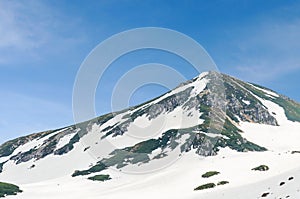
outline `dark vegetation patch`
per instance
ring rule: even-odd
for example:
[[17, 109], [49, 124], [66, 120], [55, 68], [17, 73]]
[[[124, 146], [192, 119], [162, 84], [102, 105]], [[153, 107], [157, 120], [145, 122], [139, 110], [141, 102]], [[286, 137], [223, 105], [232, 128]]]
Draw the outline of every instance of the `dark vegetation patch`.
[[81, 170], [83, 171], [76, 170], [72, 175], [72, 177], [87, 175], [90, 175], [88, 174], [99, 172], [104, 170], [107, 169], [106, 165], [105, 165], [100, 162], [98, 163], [96, 163], [98, 164], [86, 170]]
[[96, 175], [92, 177], [87, 178], [90, 180], [95, 181], [99, 181], [103, 182], [111, 179], [109, 175]]
[[254, 168], [251, 170], [258, 171], [268, 171], [269, 169], [270, 168], [266, 165], [261, 165], [259, 166]]
[[220, 185], [224, 185], [230, 183], [227, 181], [221, 181], [217, 183], [218, 187]]
[[15, 194], [20, 193], [23, 191], [17, 186], [12, 184], [1, 182], [0, 183], [0, 197], [4, 197], [10, 195], [17, 195]]
[[194, 191], [202, 190], [209, 189], [216, 187], [217, 186], [213, 183], [209, 183], [201, 185], [194, 189]]
[[280, 182], [279, 186], [280, 185], [281, 186], [285, 185], [285, 182]]
[[219, 174], [221, 173], [217, 171], [208, 171], [210, 172], [207, 172], [201, 176], [204, 178], [208, 178]]
[[291, 154], [300, 154], [300, 151], [292, 151]]
[[265, 193], [264, 193], [260, 196], [262, 197], [266, 197], [271, 193], [267, 192]]

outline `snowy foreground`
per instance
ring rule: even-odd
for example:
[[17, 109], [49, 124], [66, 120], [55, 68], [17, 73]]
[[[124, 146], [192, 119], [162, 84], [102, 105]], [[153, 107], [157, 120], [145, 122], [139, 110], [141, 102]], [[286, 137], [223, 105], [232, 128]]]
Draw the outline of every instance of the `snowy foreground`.
[[[162, 171], [145, 175], [129, 176], [113, 171], [109, 171], [114, 180], [101, 183], [97, 182], [92, 182], [82, 179], [71, 179], [71, 177], [67, 177], [55, 179], [38, 183], [26, 184], [20, 184], [25, 193], [7, 198], [11, 198], [30, 199], [39, 198], [51, 199], [55, 198], [60, 199], [71, 198], [69, 199], [94, 198], [116, 199], [121, 198], [179, 198], [177, 199], [186, 198], [208, 198], [206, 199], [225, 198], [232, 199], [259, 198], [264, 193], [270, 193], [269, 198], [284, 198], [289, 195], [292, 198], [300, 198], [299, 188], [300, 168], [299, 164], [300, 160], [300, 155], [280, 154], [269, 152], [265, 153], [233, 154], [229, 151], [225, 151], [217, 157], [213, 157], [201, 160], [193, 154], [186, 155], [174, 165]], [[193, 191], [193, 189], [199, 185], [210, 182], [218, 182], [222, 180], [226, 180], [230, 182], [228, 185], [219, 186], [212, 189], [200, 191]], [[204, 180], [200, 175], [209, 170], [221, 171], [221, 174]], [[270, 170], [265, 172], [253, 171], [250, 169], [262, 163], [266, 164], [270, 166]], [[280, 182], [285, 182], [285, 185], [280, 186]], [[290, 181], [287, 179], [291, 177], [295, 178]]]

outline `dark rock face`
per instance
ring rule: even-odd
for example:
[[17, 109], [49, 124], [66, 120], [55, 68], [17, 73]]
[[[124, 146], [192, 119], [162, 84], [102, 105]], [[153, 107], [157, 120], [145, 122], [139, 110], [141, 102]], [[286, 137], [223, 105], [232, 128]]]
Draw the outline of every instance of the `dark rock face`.
[[257, 97], [253, 95], [253, 93], [244, 87], [245, 83], [234, 79], [227, 76], [223, 75], [226, 92], [226, 97], [227, 105], [226, 107], [229, 115], [234, 115], [232, 116], [238, 117], [238, 120], [248, 122], [258, 123], [272, 125], [276, 126], [278, 124], [276, 120], [273, 116]]
[[3, 169], [3, 167], [6, 162], [2, 162], [1, 164], [0, 162], [0, 173], [2, 173]]
[[31, 141], [37, 138], [42, 137], [43, 137], [52, 133], [54, 131], [44, 131], [46, 132], [36, 133], [38, 134], [33, 134], [26, 136], [14, 139], [14, 140], [9, 141], [5, 143], [0, 146], [0, 157], [3, 157], [11, 155], [14, 151], [17, 148], [22, 145], [26, 144], [26, 143]]
[[[191, 97], [191, 93], [194, 87], [188, 87], [187, 83], [181, 85], [187, 87], [185, 90], [179, 92], [169, 96], [154, 104], [146, 105], [137, 109], [132, 113], [126, 116], [128, 119], [124, 122], [110, 128], [106, 135], [119, 136], [124, 134], [127, 130], [130, 124], [137, 118], [141, 116], [147, 116], [151, 120], [162, 114], [172, 112], [175, 108], [180, 107], [186, 110], [196, 109], [202, 114], [201, 106], [205, 106], [210, 118], [217, 118], [213, 116], [219, 117], [223, 122], [228, 117], [237, 122], [242, 121], [273, 125], [278, 125], [276, 120], [267, 109], [251, 92], [244, 88], [241, 84], [231, 77], [214, 72], [211, 72], [201, 79], [206, 78], [208, 81], [206, 88], [195, 97]], [[190, 83], [197, 81], [197, 78], [194, 79], [187, 82]]]
[[[55, 134], [44, 141], [42, 145], [38, 147], [36, 147], [25, 152], [21, 152], [16, 155], [13, 156], [9, 159], [16, 162], [16, 164], [23, 163], [21, 162], [26, 162], [32, 159], [41, 159], [51, 154], [57, 155], [61, 155], [62, 153], [63, 152], [57, 153], [62, 149], [69, 144], [70, 144], [71, 140], [67, 145], [57, 150], [56, 151], [56, 147], [60, 139], [65, 136], [72, 133], [76, 132], [76, 130], [74, 126], [73, 126], [59, 133]], [[67, 148], [65, 152], [68, 152]], [[74, 137], [79, 135], [76, 134]], [[56, 131], [52, 132], [55, 133], [55, 132]]]

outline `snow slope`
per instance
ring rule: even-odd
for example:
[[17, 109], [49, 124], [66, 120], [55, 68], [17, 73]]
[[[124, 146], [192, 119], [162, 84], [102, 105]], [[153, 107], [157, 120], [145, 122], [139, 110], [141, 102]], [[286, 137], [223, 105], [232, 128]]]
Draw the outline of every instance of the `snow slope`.
[[[269, 198], [277, 198], [288, 195], [292, 198], [296, 198], [300, 196], [298, 184], [300, 177], [300, 155], [291, 155], [290, 153], [279, 155], [273, 152], [259, 153], [249, 153], [243, 154], [224, 149], [220, 155], [203, 159], [198, 157], [193, 153], [186, 154], [175, 164], [161, 171], [142, 175], [128, 175], [111, 170], [105, 173], [111, 175], [113, 180], [101, 183], [88, 181], [81, 178], [73, 179], [68, 176], [48, 181], [30, 184], [21, 184], [24, 193], [13, 198], [27, 199], [34, 198], [59, 198], [57, 199], [69, 198], [78, 199], [83, 197], [88, 198], [103, 198], [107, 199], [128, 198], [138, 198], [142, 197], [147, 199], [164, 197], [173, 198], [206, 198], [210, 199], [217, 198], [258, 198], [265, 192], [269, 192], [273, 195]], [[216, 183], [223, 180], [229, 181], [228, 185], [220, 186], [211, 190], [197, 191], [192, 190], [202, 184], [212, 182]], [[266, 164], [271, 168], [268, 172], [252, 171], [251, 169], [263, 163]], [[222, 174], [206, 179], [202, 178], [201, 175], [206, 172], [213, 170], [218, 171]], [[283, 181], [288, 183], [280, 188], [279, 184]], [[288, 177], [294, 177], [294, 181], [288, 182]]]

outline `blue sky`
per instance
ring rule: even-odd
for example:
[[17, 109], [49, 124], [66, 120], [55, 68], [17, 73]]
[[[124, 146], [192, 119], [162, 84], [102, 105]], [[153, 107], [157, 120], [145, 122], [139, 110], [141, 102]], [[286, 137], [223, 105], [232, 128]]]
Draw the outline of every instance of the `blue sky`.
[[[237, 77], [241, 79], [263, 85], [299, 101], [300, 69], [300, 1], [282, 0], [227, 0], [205, 1], [197, 0], [183, 1], [161, 0], [143, 1], [135, 0], [75, 1], [60, 0], [44, 1], [21, 0], [17, 1], [0, 0], [0, 82], [1, 96], [0, 110], [0, 142], [22, 135], [34, 132], [61, 127], [73, 123], [72, 108], [72, 93], [74, 80], [81, 63], [91, 50], [102, 41], [115, 34], [133, 28], [153, 26], [173, 29], [183, 33], [195, 39], [205, 48], [215, 61], [220, 71]], [[196, 71], [188, 67], [184, 61], [173, 55], [153, 50], [149, 50], [130, 54], [118, 60], [103, 80], [105, 87], [97, 89], [97, 114], [110, 111], [110, 94], [114, 84], [121, 75], [134, 66], [150, 62], [156, 62], [170, 65], [188, 78], [192, 78], [197, 75]], [[157, 96], [168, 89], [153, 85], [143, 87], [134, 94], [130, 102], [135, 104]]]

